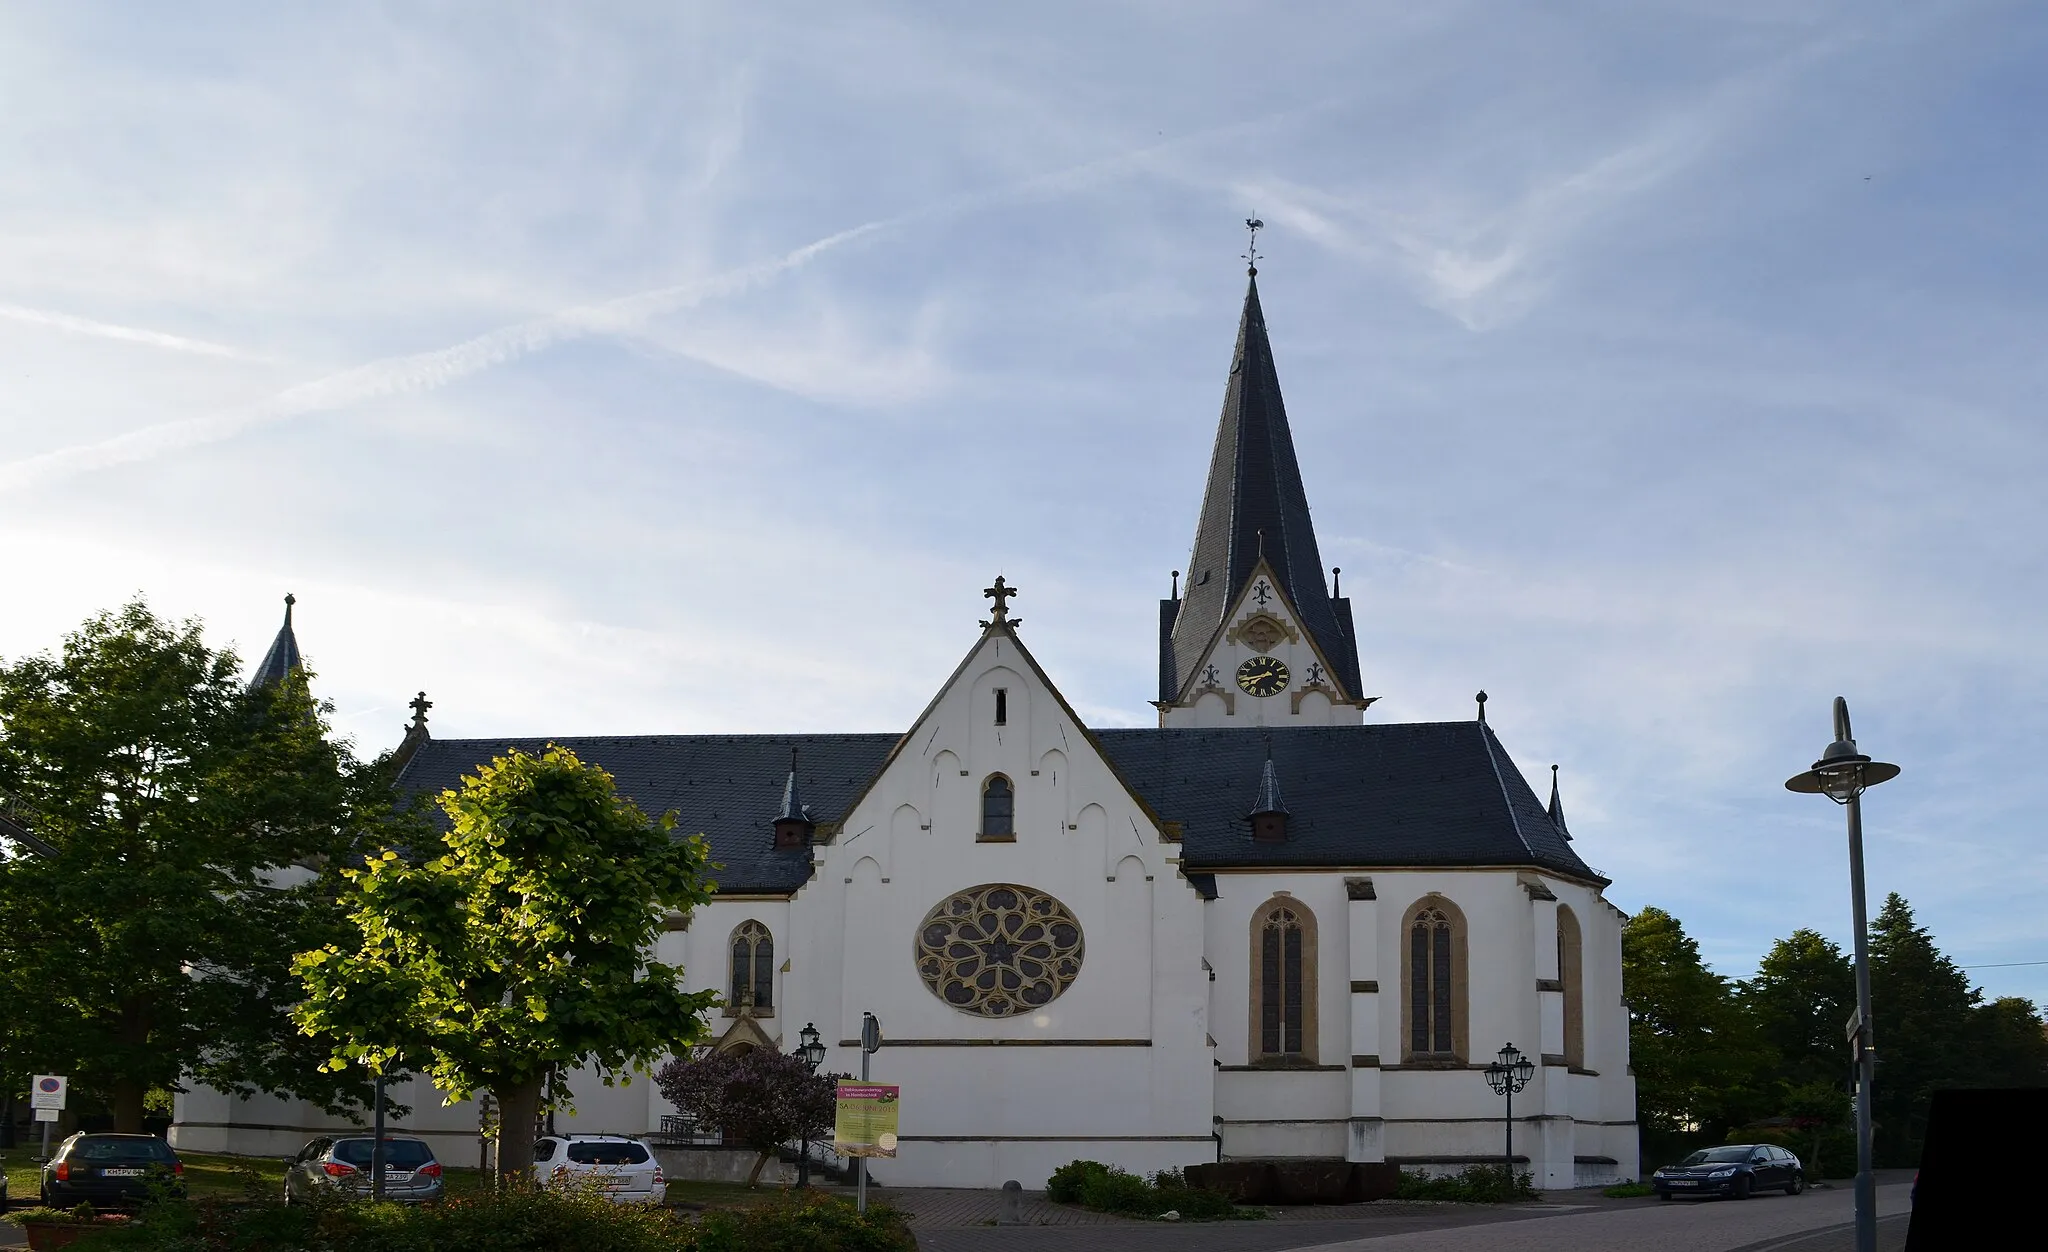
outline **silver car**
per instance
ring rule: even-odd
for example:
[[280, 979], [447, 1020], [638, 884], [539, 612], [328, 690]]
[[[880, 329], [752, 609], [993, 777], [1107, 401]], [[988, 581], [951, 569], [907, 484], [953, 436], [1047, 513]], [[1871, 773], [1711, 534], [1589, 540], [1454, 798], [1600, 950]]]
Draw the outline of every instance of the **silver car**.
[[[370, 1170], [375, 1139], [367, 1137], [316, 1138], [287, 1162], [283, 1196], [286, 1204], [300, 1203], [320, 1193], [337, 1193], [353, 1197], [369, 1197], [372, 1191]], [[384, 1141], [384, 1199], [401, 1203], [428, 1203], [440, 1200], [444, 1193], [443, 1169], [430, 1148], [422, 1139], [387, 1137]]]

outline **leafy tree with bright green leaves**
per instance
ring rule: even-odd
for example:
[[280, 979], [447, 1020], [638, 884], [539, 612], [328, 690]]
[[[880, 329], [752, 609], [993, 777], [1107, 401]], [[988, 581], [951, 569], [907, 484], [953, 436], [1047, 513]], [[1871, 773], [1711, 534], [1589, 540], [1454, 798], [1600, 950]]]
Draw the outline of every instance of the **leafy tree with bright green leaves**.
[[1630, 1015], [1630, 1058], [1637, 1080], [1638, 1117], [1645, 1129], [1667, 1136], [1697, 1132], [1714, 1133], [1752, 1119], [1769, 1100], [1760, 1090], [1767, 1082], [1771, 1057], [1736, 1004], [1729, 982], [1703, 965], [1697, 945], [1674, 916], [1650, 906], [1630, 917], [1622, 932], [1623, 985]]
[[85, 1102], [109, 1106], [116, 1130], [139, 1131], [150, 1093], [175, 1089], [190, 1075], [224, 1090], [298, 1096], [338, 1113], [360, 1107], [365, 1090], [359, 1076], [325, 1070], [326, 1049], [300, 1035], [288, 1012], [301, 993], [289, 969], [289, 954], [328, 937], [339, 918], [318, 878], [300, 867], [345, 854], [359, 835], [392, 819], [391, 793], [384, 769], [360, 763], [328, 731], [329, 707], [312, 699], [304, 672], [250, 691], [239, 679], [236, 654], [207, 647], [198, 621], [170, 624], [139, 601], [92, 618], [66, 637], [61, 650], [0, 665], [0, 791], [51, 856], [20, 842], [0, 849], [0, 927], [8, 954], [0, 966], [0, 1066], [11, 1087], [36, 1069], [70, 1074]]
[[717, 993], [684, 991], [682, 971], [648, 956], [668, 910], [689, 910], [709, 899], [707, 847], [701, 837], [675, 838], [673, 813], [654, 821], [616, 792], [610, 775], [556, 746], [542, 756], [512, 750], [438, 798], [449, 825], [436, 846], [383, 850], [344, 874], [351, 884], [355, 938], [299, 954], [295, 965], [310, 995], [297, 1012], [303, 1028], [339, 1039], [330, 1066], [378, 1071], [404, 1063], [430, 1076], [451, 1100], [489, 1089], [500, 1103], [500, 1169], [513, 1175], [531, 1168], [533, 1128], [551, 1070], [596, 1065], [607, 1085], [700, 1040]]
[[1811, 929], [1799, 929], [1777, 942], [1761, 961], [1756, 975], [1740, 987], [1740, 1001], [1762, 1041], [1776, 1052], [1778, 1076], [1791, 1088], [1820, 1084], [1843, 1088], [1851, 1061], [1843, 1027], [1855, 1006], [1855, 983], [1852, 962], [1839, 946]]

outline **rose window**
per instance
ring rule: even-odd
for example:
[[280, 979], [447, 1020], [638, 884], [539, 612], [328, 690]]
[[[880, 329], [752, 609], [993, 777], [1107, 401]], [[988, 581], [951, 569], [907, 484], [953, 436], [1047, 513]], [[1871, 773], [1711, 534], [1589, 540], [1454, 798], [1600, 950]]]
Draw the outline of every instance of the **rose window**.
[[987, 884], [961, 891], [929, 911], [916, 936], [916, 961], [922, 980], [935, 995], [958, 1010], [987, 1017], [1007, 1017], [1030, 1012], [1060, 996], [1080, 973], [1084, 943], [1078, 921], [1061, 902], [1039, 891], [1011, 884]]

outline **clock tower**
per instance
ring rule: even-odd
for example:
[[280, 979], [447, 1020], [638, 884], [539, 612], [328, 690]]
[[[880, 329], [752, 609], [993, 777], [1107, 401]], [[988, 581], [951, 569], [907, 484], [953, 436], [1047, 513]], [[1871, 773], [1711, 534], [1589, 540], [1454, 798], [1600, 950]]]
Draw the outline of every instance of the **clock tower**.
[[1350, 601], [1337, 594], [1337, 570], [1326, 583], [1261, 307], [1253, 268], [1248, 285], [1204, 496], [1184, 585], [1177, 577], [1173, 597], [1161, 602], [1159, 712], [1162, 727], [1357, 725], [1372, 698], [1362, 696]]

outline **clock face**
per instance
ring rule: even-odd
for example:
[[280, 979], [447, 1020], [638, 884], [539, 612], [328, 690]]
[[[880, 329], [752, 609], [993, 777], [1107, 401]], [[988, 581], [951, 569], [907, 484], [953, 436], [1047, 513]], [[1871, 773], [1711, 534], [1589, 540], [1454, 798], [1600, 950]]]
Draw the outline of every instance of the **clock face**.
[[1260, 656], [1245, 661], [1237, 670], [1237, 682], [1241, 689], [1255, 697], [1269, 697], [1282, 692], [1288, 686], [1289, 674], [1287, 666], [1276, 657]]

